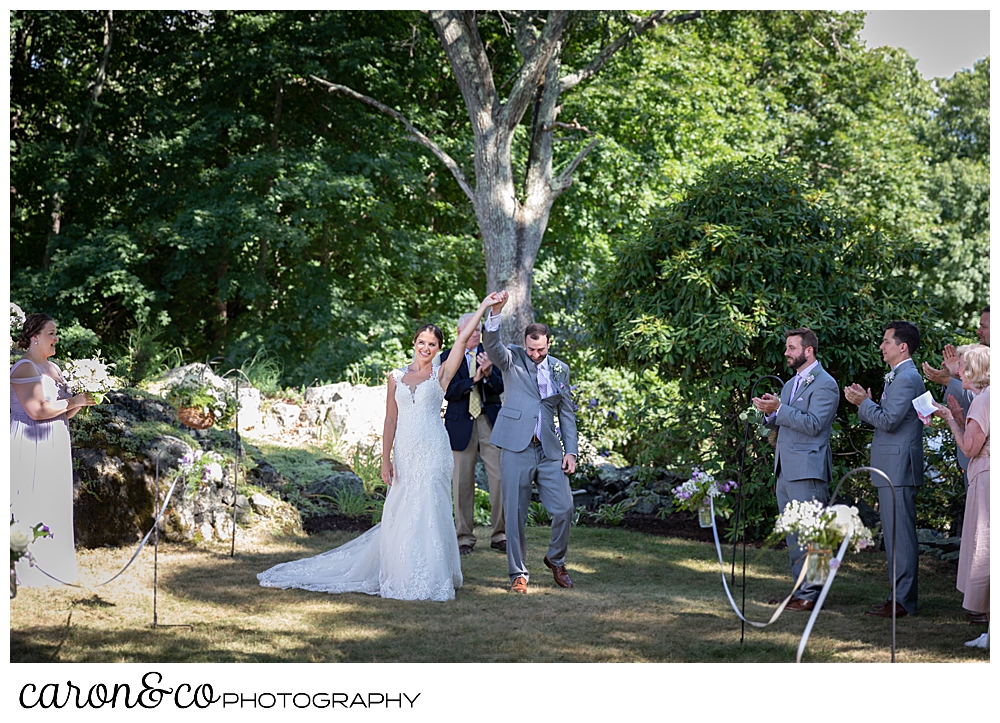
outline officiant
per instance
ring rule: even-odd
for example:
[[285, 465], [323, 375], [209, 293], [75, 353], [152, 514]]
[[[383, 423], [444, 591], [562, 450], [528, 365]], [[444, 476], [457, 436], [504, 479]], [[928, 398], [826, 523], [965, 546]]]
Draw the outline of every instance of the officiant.
[[[445, 415], [445, 426], [449, 436], [454, 457], [453, 490], [455, 522], [460, 554], [465, 555], [472, 553], [477, 541], [474, 529], [475, 471], [477, 456], [482, 458], [488, 481], [492, 529], [490, 541], [491, 548], [506, 553], [506, 538], [500, 474], [500, 449], [489, 442], [501, 403], [500, 395], [503, 391], [502, 375], [493, 366], [480, 343], [480, 331], [478, 327], [470, 337], [465, 350], [465, 363], [459, 366], [445, 393], [448, 405]], [[472, 320], [472, 314], [465, 314], [458, 320], [457, 334]], [[446, 359], [451, 350], [442, 353], [442, 362]]]

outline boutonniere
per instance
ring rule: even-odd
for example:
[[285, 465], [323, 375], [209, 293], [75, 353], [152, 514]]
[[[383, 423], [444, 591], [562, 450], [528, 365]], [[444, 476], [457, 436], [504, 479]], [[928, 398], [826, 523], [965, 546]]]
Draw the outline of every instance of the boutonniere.
[[895, 371], [891, 371], [884, 375], [884, 380], [885, 384], [891, 384], [895, 377]]
[[561, 375], [563, 374], [565, 370], [562, 364], [558, 362], [554, 362], [552, 365], [552, 370], [554, 374]]
[[815, 380], [815, 376], [811, 374], [810, 374], [805, 378], [804, 385], [805, 386], [809, 386]]

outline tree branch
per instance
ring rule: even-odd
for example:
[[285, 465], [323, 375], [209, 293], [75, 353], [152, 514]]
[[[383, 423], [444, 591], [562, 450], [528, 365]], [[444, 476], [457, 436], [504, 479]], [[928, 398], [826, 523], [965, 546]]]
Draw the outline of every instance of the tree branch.
[[480, 136], [488, 133], [499, 105], [491, 67], [477, 29], [474, 11], [447, 11], [435, 10], [429, 12], [429, 17], [452, 69], [453, 75], [468, 110], [474, 134]]
[[553, 196], [553, 200], [570, 187], [572, 183], [572, 176], [579, 164], [590, 151], [596, 146], [598, 139], [594, 137], [590, 142], [571, 162], [568, 167], [561, 172], [552, 182]]
[[113, 40], [113, 10], [108, 10], [105, 18], [104, 33], [104, 47], [101, 62], [96, 72], [91, 95], [85, 114], [84, 120], [81, 124], [75, 146], [75, 151], [80, 152], [91, 123], [94, 108], [98, 99], [102, 92], [107, 73], [107, 69]]
[[539, 83], [553, 54], [559, 45], [569, 11], [549, 11], [544, 29], [532, 46], [530, 56], [526, 59], [498, 119], [498, 124], [511, 132], [522, 118], [534, 96]]
[[670, 11], [660, 10], [645, 17], [637, 19], [631, 28], [626, 31], [605, 48], [584, 68], [576, 73], [568, 75], [560, 80], [561, 92], [565, 92], [597, 74], [610, 57], [632, 40], [650, 28], [656, 26], [662, 22], [669, 24], [677, 24], [701, 18], [702, 11], [695, 11], [667, 18], [666, 14]]
[[474, 191], [458, 164], [434, 142], [419, 130], [400, 112], [372, 98], [343, 85], [332, 83], [316, 76], [309, 75], [314, 81], [327, 88], [329, 92], [339, 92], [367, 105], [399, 121], [407, 130], [415, 141], [419, 143], [429, 150], [447, 167], [471, 202], [475, 202]]

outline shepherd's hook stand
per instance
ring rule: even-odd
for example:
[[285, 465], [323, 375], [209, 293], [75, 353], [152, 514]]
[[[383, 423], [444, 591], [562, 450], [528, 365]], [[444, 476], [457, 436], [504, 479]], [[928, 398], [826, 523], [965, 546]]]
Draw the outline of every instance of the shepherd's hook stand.
[[154, 510], [153, 541], [154, 558], [153, 593], [153, 615], [152, 628], [171, 627], [185, 627], [193, 630], [193, 624], [161, 624], [158, 620], [157, 602], [158, 580], [158, 529], [161, 512], [169, 502], [169, 499], [165, 500], [162, 507], [160, 501], [159, 474], [160, 461], [164, 451], [162, 446], [155, 449], [154, 453], [156, 466], [155, 478], [156, 502]]
[[[750, 419], [744, 421], [744, 434], [740, 462], [736, 517], [735, 524], [739, 536], [734, 539], [731, 572], [731, 584], [735, 586], [735, 571], [736, 549], [741, 537], [743, 544], [742, 579], [741, 583], [742, 593], [741, 612], [744, 616], [746, 612], [746, 534], [741, 525], [741, 521], [744, 511], [744, 497], [745, 481], [744, 474], [746, 454], [749, 440]], [[775, 375], [765, 375], [758, 378], [754, 383], [750, 391], [749, 400], [754, 397], [758, 384], [765, 379], [771, 379], [777, 382], [780, 386], [784, 386], [784, 381]], [[741, 630], [740, 645], [744, 643], [745, 629], [745, 621], [741, 620]]]
[[[237, 509], [238, 495], [237, 488], [240, 458], [242, 450], [239, 428], [239, 411], [240, 407], [239, 388], [239, 382], [237, 378], [234, 382], [234, 393], [236, 397], [236, 411], [234, 421], [235, 442], [234, 447], [233, 493], [232, 506], [233, 504], [232, 521], [231, 559], [235, 557], [235, 544], [237, 524]], [[235, 373], [241, 376], [252, 387], [252, 383], [242, 369], [236, 367], [234, 361], [226, 357], [216, 357], [210, 361], [223, 360], [229, 362], [232, 368], [220, 377], [224, 379]]]
[[890, 488], [893, 502], [892, 519], [892, 532], [891, 575], [891, 591], [892, 612], [891, 635], [891, 662], [896, 662], [896, 616], [897, 594], [896, 559], [896, 488], [887, 474], [882, 470], [871, 467], [859, 467], [851, 470], [842, 477], [832, 495], [829, 505], [832, 506], [844, 481], [858, 472], [865, 471], [879, 475], [884, 478]]

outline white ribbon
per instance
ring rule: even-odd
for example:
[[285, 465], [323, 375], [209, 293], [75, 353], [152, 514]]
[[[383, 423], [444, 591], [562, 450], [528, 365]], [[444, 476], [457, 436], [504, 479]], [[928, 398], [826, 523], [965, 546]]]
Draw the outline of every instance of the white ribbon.
[[[742, 621], [758, 628], [764, 628], [775, 622], [780, 616], [796, 591], [804, 580], [808, 569], [808, 558], [810, 554], [808, 550], [799, 575], [793, 586], [792, 592], [784, 599], [769, 621], [764, 623], [749, 620], [742, 614], [734, 600], [726, 580], [726, 573], [714, 513], [714, 501], [709, 497], [711, 513], [713, 535], [719, 562], [723, 586], [727, 597], [733, 610]], [[806, 626], [797, 651], [796, 662], [801, 662], [801, 658], [816, 620], [848, 547], [852, 535], [848, 533], [843, 540], [836, 557], [838, 563], [837, 567], [832, 567], [826, 581], [821, 590]]]

